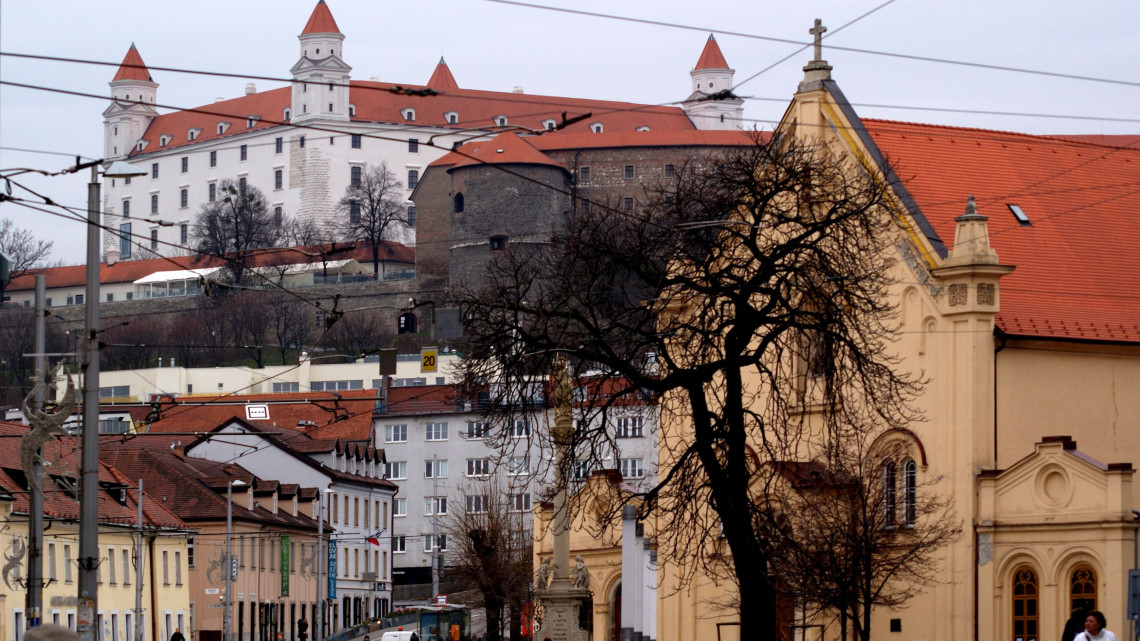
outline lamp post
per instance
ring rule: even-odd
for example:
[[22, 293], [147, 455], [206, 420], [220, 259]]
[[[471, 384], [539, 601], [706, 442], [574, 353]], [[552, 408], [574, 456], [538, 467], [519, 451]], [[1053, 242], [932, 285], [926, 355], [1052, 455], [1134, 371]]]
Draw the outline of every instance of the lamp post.
[[[84, 370], [83, 415], [80, 487], [79, 552], [79, 574], [77, 604], [77, 627], [81, 641], [97, 641], [96, 621], [99, 561], [98, 538], [98, 460], [99, 376], [99, 317], [100, 227], [101, 189], [98, 167], [103, 161], [80, 163], [73, 169], [91, 168], [91, 180], [88, 185], [88, 214], [87, 227], [85, 348], [86, 358]], [[122, 161], [115, 161], [102, 173], [104, 177], [121, 178], [146, 175], [146, 172]]]
[[323, 637], [324, 613], [325, 604], [322, 595], [322, 572], [327, 563], [327, 557], [324, 551], [324, 496], [332, 493], [332, 489], [325, 489], [317, 495], [318, 502], [317, 507], [318, 534], [317, 567], [317, 584], [316, 588], [317, 606], [314, 616], [315, 628], [313, 634], [313, 641], [322, 641]]
[[232, 641], [231, 630], [231, 618], [232, 600], [231, 596], [234, 567], [232, 552], [232, 490], [234, 486], [243, 486], [247, 484], [239, 479], [235, 479], [227, 484], [226, 544], [225, 564], [224, 568], [225, 578], [225, 592], [223, 596], [223, 641]]

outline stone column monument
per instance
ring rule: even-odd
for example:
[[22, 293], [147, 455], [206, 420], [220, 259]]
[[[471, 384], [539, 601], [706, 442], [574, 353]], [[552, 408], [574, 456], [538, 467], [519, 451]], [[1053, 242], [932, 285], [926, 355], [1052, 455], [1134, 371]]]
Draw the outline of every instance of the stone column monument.
[[535, 582], [535, 594], [542, 607], [543, 613], [541, 629], [534, 635], [535, 641], [588, 641], [589, 631], [579, 628], [580, 610], [590, 597], [588, 568], [581, 557], [576, 557], [574, 567], [570, 566], [569, 549], [570, 527], [571, 522], [568, 505], [570, 457], [574, 431], [572, 415], [572, 386], [566, 364], [560, 357], [556, 362], [555, 381], [555, 423], [552, 434], [556, 449], [556, 488], [553, 525], [554, 541], [553, 568], [545, 560], [536, 573]]

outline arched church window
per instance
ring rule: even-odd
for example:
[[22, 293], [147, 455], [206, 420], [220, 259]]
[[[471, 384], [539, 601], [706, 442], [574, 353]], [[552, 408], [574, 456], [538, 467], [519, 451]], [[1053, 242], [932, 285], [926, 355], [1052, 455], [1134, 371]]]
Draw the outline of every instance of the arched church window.
[[882, 474], [882, 493], [883, 515], [883, 523], [885, 527], [893, 527], [896, 525], [897, 503], [897, 467], [894, 461], [890, 461], [884, 464]]
[[1013, 579], [1013, 592], [1012, 613], [1013, 633], [1012, 638], [1016, 641], [1037, 641], [1038, 635], [1038, 584], [1035, 572], [1027, 566], [1021, 566], [1015, 571]]
[[916, 485], [917, 467], [914, 459], [907, 459], [903, 464], [903, 524], [907, 527], [914, 527], [916, 518]]
[[1097, 587], [1095, 570], [1086, 565], [1080, 565], [1073, 570], [1070, 576], [1070, 611], [1079, 608], [1089, 611], [1097, 610]]

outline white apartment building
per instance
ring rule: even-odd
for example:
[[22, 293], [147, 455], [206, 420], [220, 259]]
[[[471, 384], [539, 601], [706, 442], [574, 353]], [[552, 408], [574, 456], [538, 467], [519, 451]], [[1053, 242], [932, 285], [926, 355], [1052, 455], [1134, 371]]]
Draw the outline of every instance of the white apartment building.
[[240, 460], [243, 467], [257, 476], [319, 489], [322, 494], [322, 508], [326, 521], [333, 529], [326, 567], [335, 567], [335, 595], [326, 592], [325, 596], [338, 604], [339, 627], [350, 627], [370, 618], [382, 617], [390, 611], [393, 559], [391, 518], [397, 487], [383, 478], [384, 452], [370, 447], [331, 440], [314, 440], [303, 434], [234, 418], [184, 448], [187, 456], [222, 462]]
[[[220, 182], [229, 178], [264, 191], [274, 215], [330, 222], [336, 216], [335, 205], [366, 164], [386, 163], [410, 195], [427, 165], [450, 151], [454, 143], [508, 130], [541, 132], [558, 129], [565, 117], [596, 114], [559, 130], [567, 133], [661, 131], [740, 127], [740, 107], [733, 101], [698, 100], [702, 96], [731, 85], [732, 74], [714, 40], [709, 41], [692, 76], [694, 96], [683, 108], [550, 96], [461, 89], [442, 58], [425, 86], [401, 86], [373, 79], [352, 81], [344, 39], [326, 3], [319, 1], [299, 37], [299, 58], [290, 66], [291, 85], [261, 91], [251, 82], [243, 96], [190, 109], [161, 113], [158, 85], [133, 44], [110, 84], [113, 100], [104, 112], [105, 158], [126, 160], [148, 172], [148, 176], [105, 181], [104, 223], [117, 232], [104, 234], [104, 250], [111, 261], [172, 252], [173, 246], [189, 245], [194, 218], [203, 203], [219, 198]], [[415, 211], [409, 200], [406, 223], [391, 236], [396, 241], [414, 245]]]

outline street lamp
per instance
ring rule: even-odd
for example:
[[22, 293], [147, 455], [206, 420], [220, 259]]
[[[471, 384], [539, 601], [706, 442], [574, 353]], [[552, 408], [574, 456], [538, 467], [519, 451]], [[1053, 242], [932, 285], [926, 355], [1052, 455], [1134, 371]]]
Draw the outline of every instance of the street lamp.
[[[88, 163], [78, 163], [74, 170], [91, 167], [91, 180], [88, 185], [88, 211], [86, 275], [86, 308], [85, 331], [87, 355], [84, 376], [83, 417], [80, 494], [81, 498], [79, 526], [79, 575], [77, 605], [78, 630], [81, 641], [96, 641], [98, 637], [96, 627], [99, 555], [98, 546], [98, 491], [99, 345], [99, 314], [100, 230], [101, 186], [99, 180], [101, 160]], [[123, 161], [115, 161], [102, 173], [104, 177], [121, 178], [146, 175], [146, 172]]]
[[318, 526], [317, 576], [316, 596], [317, 604], [317, 610], [314, 615], [315, 627], [313, 634], [313, 641], [319, 641], [323, 640], [324, 608], [325, 604], [322, 596], [322, 570], [327, 564], [327, 557], [324, 551], [324, 496], [333, 493], [332, 489], [327, 488], [318, 494], [317, 516]]
[[223, 641], [232, 641], [231, 630], [231, 607], [232, 601], [231, 597], [234, 568], [232, 553], [232, 490], [234, 486], [243, 486], [247, 484], [239, 479], [235, 479], [227, 484], [226, 545], [226, 550], [224, 571], [226, 580], [225, 591], [223, 598], [224, 607], [223, 618]]

